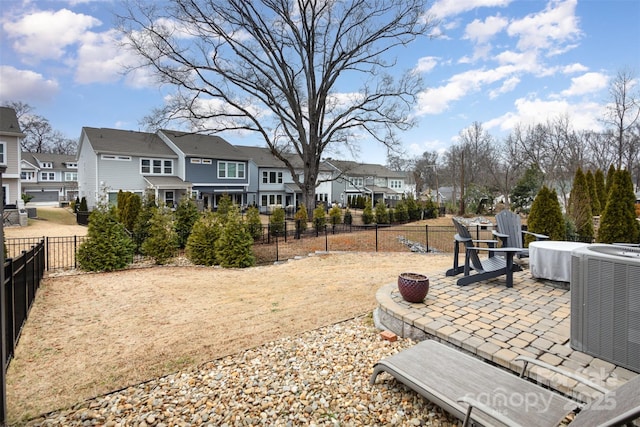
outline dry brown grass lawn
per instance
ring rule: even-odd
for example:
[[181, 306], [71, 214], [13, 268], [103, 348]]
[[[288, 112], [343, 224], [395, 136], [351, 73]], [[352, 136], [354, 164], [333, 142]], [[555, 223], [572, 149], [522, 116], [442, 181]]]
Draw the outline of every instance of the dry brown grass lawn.
[[[409, 271], [427, 274], [442, 273], [451, 263], [451, 255], [399, 253], [343, 253], [309, 257], [276, 265], [262, 266], [239, 270], [185, 266], [143, 268], [110, 273], [71, 275], [45, 278], [32, 308], [7, 375], [7, 403], [9, 421], [14, 422], [71, 405], [82, 400], [118, 389], [280, 338], [334, 323], [371, 311], [376, 306], [375, 293], [383, 285], [395, 281], [399, 273]], [[74, 235], [70, 230], [57, 230], [52, 223], [41, 229], [37, 219], [24, 229], [6, 229], [7, 237], [26, 236], [28, 229], [35, 235]]]

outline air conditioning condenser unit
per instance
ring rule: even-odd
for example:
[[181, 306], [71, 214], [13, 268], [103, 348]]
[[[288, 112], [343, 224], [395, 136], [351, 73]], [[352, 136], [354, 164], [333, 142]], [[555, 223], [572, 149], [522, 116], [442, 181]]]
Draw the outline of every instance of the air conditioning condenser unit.
[[595, 244], [576, 249], [572, 253], [570, 292], [571, 296], [571, 315], [570, 344], [572, 348], [634, 371], [640, 372], [640, 248], [600, 244]]

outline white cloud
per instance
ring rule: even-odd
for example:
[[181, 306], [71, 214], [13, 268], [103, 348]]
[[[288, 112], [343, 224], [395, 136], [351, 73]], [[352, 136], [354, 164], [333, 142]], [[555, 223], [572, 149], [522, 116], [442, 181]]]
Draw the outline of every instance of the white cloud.
[[517, 45], [521, 51], [536, 50], [544, 50], [551, 54], [556, 55], [576, 46], [570, 43], [580, 38], [582, 34], [578, 26], [578, 19], [575, 14], [576, 10], [577, 0], [568, 0], [563, 2], [550, 2], [542, 12], [530, 14], [523, 18], [510, 23], [507, 30], [508, 35], [519, 38]]
[[472, 40], [474, 42], [483, 44], [488, 42], [496, 34], [502, 31], [508, 24], [508, 20], [500, 16], [488, 16], [484, 22], [476, 19], [466, 26], [465, 33], [463, 38]]
[[489, 92], [489, 98], [494, 99], [500, 95], [506, 93], [513, 91], [521, 81], [519, 77], [512, 77], [505, 80], [500, 88], [493, 90]]
[[422, 73], [427, 73], [433, 69], [438, 63], [439, 58], [431, 56], [426, 56], [428, 57], [423, 57], [419, 58], [415, 71]]
[[135, 65], [138, 60], [129, 50], [120, 48], [117, 38], [118, 33], [114, 30], [100, 33], [86, 33], [82, 39], [81, 44], [77, 52], [75, 79], [76, 82], [82, 84], [115, 82], [122, 78], [125, 66]]
[[24, 100], [25, 102], [50, 101], [59, 90], [59, 85], [57, 81], [48, 79], [38, 73], [28, 70], [20, 70], [13, 67], [0, 65], [0, 99], [6, 101], [13, 101]]
[[606, 87], [608, 83], [608, 77], [602, 73], [590, 72], [578, 77], [572, 78], [570, 88], [561, 92], [562, 96], [576, 96], [596, 92]]
[[13, 39], [13, 48], [18, 54], [22, 55], [21, 60], [26, 63], [35, 64], [43, 60], [52, 59], [60, 59], [65, 56], [67, 48], [77, 43], [90, 28], [101, 25], [101, 21], [91, 16], [75, 13], [67, 9], [62, 9], [57, 11], [40, 11], [27, 14], [19, 18], [10, 20], [4, 19], [3, 28], [9, 39]]
[[429, 14], [433, 15], [439, 19], [457, 15], [481, 7], [506, 7], [512, 0], [437, 0], [429, 10]]
[[563, 67], [562, 72], [565, 74], [570, 74], [578, 72], [584, 72], [588, 70], [589, 69], [585, 66], [579, 63], [574, 63]]
[[600, 119], [603, 113], [603, 105], [594, 102], [574, 103], [570, 103], [565, 100], [543, 100], [536, 98], [528, 99], [524, 98], [520, 98], [515, 101], [516, 111], [507, 113], [501, 116], [484, 123], [484, 125], [487, 129], [496, 128], [508, 132], [519, 124], [528, 125], [533, 125], [555, 119], [564, 115], [568, 116], [574, 129], [579, 130], [585, 130], [589, 129], [597, 131], [602, 129]]
[[510, 77], [519, 70], [517, 66], [507, 65], [488, 70], [470, 70], [456, 75], [451, 78], [446, 85], [424, 91], [418, 95], [418, 105], [416, 109], [416, 115], [438, 114], [444, 112], [449, 108], [449, 104], [462, 98], [472, 92], [476, 92], [482, 89], [484, 85], [491, 84]]

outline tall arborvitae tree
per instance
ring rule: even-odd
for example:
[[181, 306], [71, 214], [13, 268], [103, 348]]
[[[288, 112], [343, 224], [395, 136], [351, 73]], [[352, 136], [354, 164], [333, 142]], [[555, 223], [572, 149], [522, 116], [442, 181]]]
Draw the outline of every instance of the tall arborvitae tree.
[[216, 258], [221, 266], [227, 268], [245, 268], [255, 265], [255, 257], [252, 250], [253, 243], [253, 239], [241, 217], [237, 207], [233, 207], [226, 213], [226, 217], [219, 237], [215, 243]]
[[142, 202], [142, 207], [134, 224], [133, 233], [133, 239], [136, 246], [136, 251], [140, 251], [141, 246], [149, 235], [148, 231], [151, 219], [158, 208], [155, 202], [155, 196], [153, 192], [147, 191]]
[[607, 197], [607, 201], [608, 201], [612, 185], [614, 181], [614, 177], [616, 172], [616, 170], [613, 164], [609, 167], [607, 174], [605, 184], [605, 190]]
[[250, 233], [254, 239], [258, 239], [262, 237], [263, 227], [258, 208], [256, 206], [252, 206], [247, 209], [245, 220]]
[[389, 224], [390, 222], [389, 213], [387, 208], [385, 204], [382, 200], [378, 200], [375, 206], [375, 220], [377, 224]]
[[133, 260], [134, 250], [134, 245], [123, 225], [118, 221], [115, 209], [104, 206], [99, 206], [91, 212], [87, 233], [87, 239], [78, 247], [77, 258], [78, 264], [81, 269], [89, 271], [111, 271], [125, 268]]
[[406, 203], [408, 215], [410, 221], [416, 221], [421, 219], [422, 210], [413, 195], [414, 194], [409, 194], [406, 199]]
[[269, 231], [272, 236], [281, 236], [285, 232], [286, 222], [286, 215], [284, 209], [281, 207], [279, 207], [274, 209], [269, 219]]
[[191, 197], [183, 197], [177, 206], [174, 214], [175, 222], [175, 228], [178, 238], [178, 244], [180, 248], [184, 248], [191, 232], [193, 226], [200, 216], [196, 203]]
[[166, 206], [155, 210], [149, 222], [148, 235], [141, 247], [143, 254], [153, 258], [156, 264], [160, 265], [164, 264], [176, 255], [178, 247], [178, 236], [175, 230], [172, 212]]
[[585, 176], [590, 198], [592, 215], [596, 216], [600, 215], [601, 206], [600, 205], [600, 201], [598, 197], [596, 188], [595, 179], [593, 174], [590, 169]]
[[205, 212], [195, 223], [186, 244], [185, 250], [187, 258], [193, 263], [198, 265], [213, 266], [217, 263], [215, 244], [221, 234], [222, 229], [222, 225], [218, 217], [213, 212]]
[[[528, 230], [532, 232], [547, 235], [552, 240], [565, 240], [565, 225], [561, 208], [556, 191], [543, 186], [533, 201], [527, 223]], [[536, 238], [527, 234], [525, 240], [527, 245]]]
[[606, 206], [601, 216], [600, 226], [598, 234], [598, 241], [604, 243], [624, 242], [629, 243], [637, 243], [639, 236], [639, 228], [635, 213], [635, 194], [633, 190], [633, 185], [630, 173], [626, 170], [617, 170], [613, 177], [608, 199]]
[[605, 180], [603, 171], [601, 169], [597, 169], [594, 175], [595, 187], [597, 196], [599, 200], [600, 209], [599, 214], [601, 215], [605, 208], [607, 200], [607, 195], [605, 187]]
[[133, 231], [137, 219], [142, 207], [142, 201], [140, 196], [131, 192], [119, 192], [118, 197], [118, 207], [117, 209], [119, 220], [125, 227], [128, 231]]
[[224, 221], [229, 212], [234, 208], [234, 206], [230, 196], [225, 193], [220, 198], [217, 205], [216, 214]]
[[593, 216], [591, 206], [590, 194], [586, 178], [581, 168], [578, 168], [575, 174], [570, 195], [568, 214], [575, 224], [576, 232], [580, 240], [590, 242], [593, 238], [594, 234], [593, 221]]

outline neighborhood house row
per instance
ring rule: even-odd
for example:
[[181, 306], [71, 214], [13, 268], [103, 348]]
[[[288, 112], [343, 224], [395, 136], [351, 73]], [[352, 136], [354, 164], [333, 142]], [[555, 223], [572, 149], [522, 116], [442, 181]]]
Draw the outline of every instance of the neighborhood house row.
[[[261, 147], [233, 145], [218, 136], [163, 130], [152, 133], [104, 128], [83, 127], [76, 156], [42, 153], [20, 152], [20, 140], [23, 136], [13, 110], [2, 107], [0, 122], [0, 164], [6, 167], [3, 177], [4, 205], [20, 204], [22, 193], [33, 202], [66, 202], [85, 197], [90, 211], [105, 198], [115, 204], [119, 190], [132, 192], [142, 195], [147, 191], [152, 191], [157, 201], [173, 207], [185, 195], [193, 196], [202, 209], [215, 209], [221, 196], [227, 193], [236, 204], [243, 206], [256, 205], [264, 213], [276, 206], [295, 208], [302, 202], [302, 194], [285, 165], [266, 148]], [[345, 204], [350, 196], [361, 195], [388, 202], [402, 198], [403, 194], [414, 193], [408, 184], [407, 173], [391, 170], [381, 165], [327, 159], [322, 162], [316, 192], [317, 202]], [[292, 156], [290, 162], [297, 166], [296, 173], [301, 175], [303, 171], [300, 159]]]

